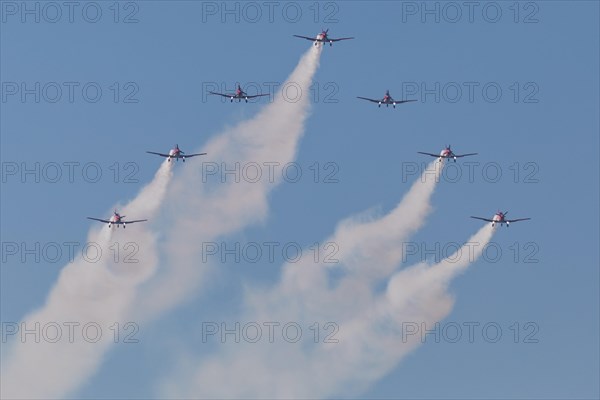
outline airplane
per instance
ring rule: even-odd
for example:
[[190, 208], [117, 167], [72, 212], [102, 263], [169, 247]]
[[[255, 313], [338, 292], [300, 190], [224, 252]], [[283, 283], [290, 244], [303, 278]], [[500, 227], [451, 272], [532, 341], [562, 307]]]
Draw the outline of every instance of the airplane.
[[86, 217], [89, 219], [102, 222], [107, 223], [109, 228], [111, 228], [113, 224], [117, 226], [123, 225], [123, 228], [126, 228], [126, 224], [128, 224], [147, 221], [147, 219], [128, 221], [124, 221], [125, 216], [120, 215], [116, 210], [114, 210], [113, 215], [107, 220], [90, 217]]
[[240, 100], [244, 98], [247, 104], [248, 100], [249, 99], [264, 96], [269, 96], [269, 93], [265, 94], [249, 95], [247, 94], [242, 90], [240, 85], [238, 83], [236, 91], [234, 94], [231, 94], [221, 93], [209, 91], [209, 93], [215, 95], [219, 95], [230, 99], [232, 103], [234, 99], [238, 99], [238, 102], [242, 101]]
[[325, 30], [322, 30], [315, 38], [311, 37], [304, 36], [298, 35], [293, 35], [293, 36], [301, 38], [312, 41], [314, 41], [314, 45], [316, 46], [320, 43], [330, 42], [329, 43], [331, 47], [333, 43], [334, 42], [344, 40], [354, 39], [354, 37], [347, 37], [334, 39], [328, 37], [328, 31], [329, 29]]
[[428, 155], [433, 157], [437, 157], [439, 158], [439, 162], [441, 162], [443, 158], [445, 158], [449, 161], [451, 157], [452, 159], [453, 157], [455, 163], [458, 157], [459, 158], [467, 156], [477, 155], [479, 153], [470, 153], [458, 155], [454, 153], [451, 149], [451, 145], [449, 145], [443, 149], [438, 156], [438, 154], [437, 154], [422, 152], [417, 152], [420, 154]]
[[404, 100], [398, 101], [393, 99], [390, 94], [388, 89], [386, 92], [383, 98], [378, 100], [379, 99], [372, 99], [364, 97], [357, 96], [357, 98], [369, 101], [376, 103], [378, 103], [378, 107], [379, 107], [383, 104], [387, 105], [386, 106], [387, 108], [391, 103], [395, 109], [396, 104], [400, 104], [408, 102], [413, 102], [417, 100]]
[[172, 158], [175, 158], [177, 162], [180, 157], [184, 163], [187, 156], [187, 158], [188, 158], [200, 155], [205, 155], [208, 153], [203, 153], [191, 154], [187, 155], [179, 148], [177, 144], [176, 144], [175, 148], [170, 150], [168, 154], [147, 151], [147, 153], [152, 154], [158, 155], [164, 157], [166, 157], [168, 162], [170, 162]]
[[509, 220], [505, 218], [508, 212], [508, 211], [503, 212], [499, 211], [498, 211], [491, 219], [479, 217], [471, 216], [471, 218], [483, 220], [489, 222], [491, 222], [492, 227], [494, 227], [496, 223], [498, 223], [502, 226], [505, 222], [508, 228], [511, 222], [515, 222], [527, 220], [529, 220], [532, 218], [524, 218]]

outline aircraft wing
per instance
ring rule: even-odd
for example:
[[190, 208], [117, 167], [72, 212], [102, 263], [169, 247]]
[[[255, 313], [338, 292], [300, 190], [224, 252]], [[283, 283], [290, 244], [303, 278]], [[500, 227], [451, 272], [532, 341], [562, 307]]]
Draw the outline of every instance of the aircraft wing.
[[334, 39], [330, 38], [326, 41], [336, 42], [338, 41], [354, 39], [354, 37], [343, 37], [345, 38], [340, 38]]
[[147, 153], [157, 155], [164, 157], [170, 157], [170, 155], [168, 154], [159, 153], [155, 152], [146, 151]]
[[380, 100], [373, 99], [357, 96], [357, 98], [369, 101], [376, 103], [380, 103], [382, 101]]
[[301, 38], [312, 41], [320, 41], [314, 37], [309, 37], [297, 35], [292, 35], [299, 38]]
[[244, 97], [249, 99], [263, 96], [269, 96], [269, 94], [259, 94], [255, 95], [248, 95], [244, 96]]
[[422, 152], [417, 152], [420, 154], [428, 155], [434, 157], [441, 157], [439, 156], [441, 155], [437, 154]]
[[121, 221], [118, 223], [125, 224], [130, 224], [138, 222], [142, 222], [147, 221], [147, 219], [144, 219], [140, 220], [125, 221]]
[[414, 100], [404, 100], [396, 101], [398, 100], [393, 100], [393, 103], [398, 104], [400, 104], [408, 102], [413, 102], [418, 100], [412, 99]]
[[511, 223], [520, 221], [529, 220], [532, 218], [519, 218], [521, 219], [506, 220], [506, 221]]
[[479, 153], [466, 153], [468, 154], [456, 155], [454, 156], [458, 158], [462, 157], [476, 155]]
[[220, 93], [209, 91], [209, 93], [214, 95], [218, 95], [229, 98], [234, 97], [236, 96], [232, 94], [226, 94]]
[[471, 216], [471, 218], [482, 220], [489, 222], [495, 222], [491, 219], [479, 217]]
[[102, 219], [95, 218], [91, 217], [87, 217], [88, 219], [97, 221], [105, 223], [111, 223], [111, 221]]
[[205, 155], [208, 153], [199, 153], [195, 154], [188, 154], [190, 155], [184, 154], [183, 157], [188, 158], [201, 155]]

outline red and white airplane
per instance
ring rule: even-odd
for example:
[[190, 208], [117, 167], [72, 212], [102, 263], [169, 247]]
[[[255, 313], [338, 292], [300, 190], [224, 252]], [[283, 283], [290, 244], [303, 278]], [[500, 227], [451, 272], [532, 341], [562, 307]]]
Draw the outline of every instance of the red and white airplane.
[[437, 154], [422, 152], [417, 152], [420, 154], [428, 155], [434, 157], [438, 157], [440, 163], [445, 157], [448, 161], [452, 158], [453, 158], [455, 163], [458, 157], [459, 158], [467, 156], [477, 155], [479, 153], [470, 153], [458, 155], [453, 152], [450, 145], [449, 145], [443, 149], [438, 156], [438, 154]]
[[507, 211], [504, 212], [498, 211], [491, 219], [473, 216], [470, 217], [472, 218], [482, 220], [489, 222], [491, 222], [492, 227], [494, 227], [496, 223], [500, 224], [502, 226], [505, 222], [508, 228], [509, 224], [513, 222], [523, 221], [525, 220], [529, 220], [532, 218], [526, 218], [514, 219], [510, 220], [506, 219]]
[[386, 105], [386, 107], [390, 105], [391, 104], [395, 108], [396, 104], [400, 104], [408, 102], [413, 102], [417, 100], [401, 100], [399, 101], [392, 98], [389, 92], [389, 90], [386, 90], [386, 92], [383, 98], [378, 100], [379, 99], [374, 99], [363, 97], [357, 96], [357, 98], [369, 101], [376, 103], [378, 103], [378, 107], [381, 107], [382, 103]]
[[204, 153], [190, 154], [188, 155], [179, 148], [177, 144], [176, 144], [175, 148], [170, 150], [168, 154], [147, 151], [147, 153], [152, 154], [158, 155], [164, 157], [166, 157], [168, 162], [170, 162], [173, 158], [177, 160], [181, 158], [184, 163], [185, 159], [191, 157], [202, 155], [206, 155], [208, 153]]
[[126, 224], [128, 224], [147, 221], [147, 219], [128, 221], [124, 221], [125, 216], [120, 215], [116, 210], [114, 210], [113, 215], [108, 220], [90, 217], [86, 217], [89, 219], [102, 222], [107, 223], [109, 228], [111, 228], [113, 224], [114, 226], [115, 224], [118, 228], [121, 224], [124, 228], [126, 228]]
[[209, 93], [215, 95], [219, 95], [230, 99], [231, 103], [235, 99], [237, 99], [240, 103], [241, 99], [245, 99], [246, 104], [247, 103], [249, 98], [250, 99], [265, 96], [269, 96], [269, 93], [265, 94], [249, 95], [241, 89], [241, 87], [238, 83], [236, 91], [234, 94], [221, 93], [209, 91]]
[[297, 35], [293, 35], [293, 36], [301, 38], [312, 41], [314, 41], [314, 45], [317, 46], [321, 43], [325, 43], [328, 42], [332, 47], [333, 42], [337, 42], [338, 41], [354, 39], [354, 37], [348, 37], [333, 39], [335, 38], [329, 38], [328, 35], [328, 31], [329, 29], [325, 30], [323, 30], [314, 38], [305, 36]]

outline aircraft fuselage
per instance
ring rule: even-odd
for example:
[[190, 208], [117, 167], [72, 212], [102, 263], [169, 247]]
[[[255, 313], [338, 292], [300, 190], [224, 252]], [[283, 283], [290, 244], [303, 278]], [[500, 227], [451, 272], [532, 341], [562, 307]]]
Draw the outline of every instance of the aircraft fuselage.
[[447, 148], [445, 148], [440, 152], [440, 156], [439, 160], [440, 162], [445, 158], [449, 160], [451, 159], [449, 158], [454, 158], [455, 163], [457, 159], [457, 157], [456, 156], [451, 149]]
[[498, 224], [503, 225], [505, 222], [509, 227], [509, 222], [505, 220], [505, 217], [503, 213], [496, 213], [492, 218], [492, 227], [494, 227], [496, 223], [500, 223]]

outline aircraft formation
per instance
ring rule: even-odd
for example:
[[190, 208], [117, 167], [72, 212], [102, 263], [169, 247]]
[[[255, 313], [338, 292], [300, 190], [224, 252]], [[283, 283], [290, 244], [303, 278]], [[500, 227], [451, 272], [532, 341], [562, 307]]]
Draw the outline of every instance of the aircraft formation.
[[[327, 43], [331, 46], [335, 42], [354, 39], [354, 37], [331, 38], [328, 34], [329, 28], [317, 34], [316, 37], [311, 37], [299, 35], [292, 36], [311, 41], [317, 46]], [[263, 94], [249, 95], [243, 91], [238, 83], [235, 93], [222, 93], [209, 91], [209, 94], [221, 96], [230, 99], [230, 102], [244, 100], [247, 104], [249, 99], [266, 96], [270, 94]], [[532, 219], [530, 218], [506, 219], [507, 211], [503, 212], [499, 211], [491, 218], [471, 216], [471, 218], [490, 222], [493, 228], [497, 224], [509, 226], [510, 223]], [[125, 228], [127, 224], [147, 221], [147, 219], [128, 221], [124, 220], [125, 216], [121, 216], [115, 209], [109, 220], [91, 217], [86, 218], [105, 223], [107, 223], [109, 228], [122, 226]], [[416, 153], [438, 158], [438, 162], [453, 159], [455, 163], [458, 158], [477, 155], [478, 153], [455, 154], [448, 144], [439, 154], [423, 152]], [[164, 157], [169, 162], [174, 158], [177, 162], [180, 158], [184, 163], [186, 158], [208, 154], [207, 153], [185, 154], [177, 145], [167, 153], [163, 153], [147, 151], [147, 153]], [[394, 109], [396, 105], [415, 101], [417, 100], [394, 100], [388, 89], [385, 94], [381, 99], [374, 99], [365, 97], [357, 96], [357, 98], [379, 104], [378, 107], [392, 105]]]
[[[118, 213], [116, 209], [115, 209], [112, 216], [108, 219], [104, 219], [92, 217], [87, 217], [88, 219], [97, 221], [102, 222], [108, 224], [108, 228], [124, 226], [122, 227], [126, 229], [126, 225], [139, 222], [144, 222], [148, 220], [146, 219], [127, 221], [125, 220], [125, 216]], [[167, 153], [161, 153], [149, 151], [145, 152], [147, 153], [157, 155], [166, 158], [169, 163], [174, 158], [177, 162], [180, 158], [184, 163], [186, 158], [189, 158], [202, 155], [206, 155], [207, 153], [186, 154], [179, 147], [177, 143], [174, 148]]]
[[[317, 46], [328, 43], [332, 46], [334, 42], [354, 39], [354, 37], [330, 38], [328, 35], [329, 28], [317, 34], [316, 37], [311, 37], [299, 35], [294, 35], [292, 36], [315, 42], [313, 46]], [[227, 98], [232, 102], [237, 99], [239, 103], [243, 98], [247, 104], [249, 99], [266, 96], [270, 94], [263, 94], [249, 95], [242, 90], [241, 86], [238, 83], [235, 93], [222, 93], [209, 91], [209, 94], [221, 96]], [[379, 108], [383, 104], [387, 106], [392, 105], [394, 109], [396, 105], [410, 102], [414, 102], [418, 100], [393, 100], [388, 89], [382, 99], [374, 99], [357, 96], [357, 98], [376, 103], [378, 103]]]

